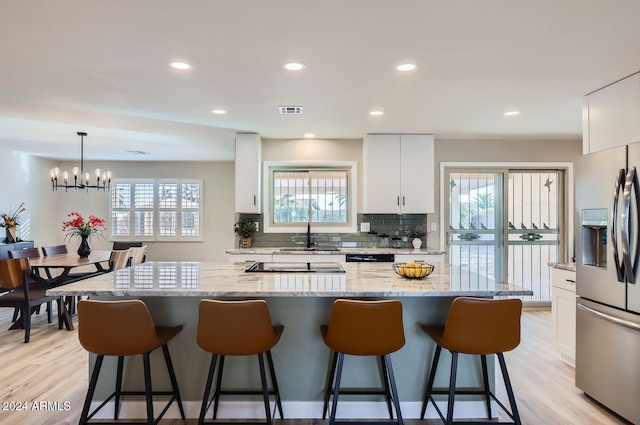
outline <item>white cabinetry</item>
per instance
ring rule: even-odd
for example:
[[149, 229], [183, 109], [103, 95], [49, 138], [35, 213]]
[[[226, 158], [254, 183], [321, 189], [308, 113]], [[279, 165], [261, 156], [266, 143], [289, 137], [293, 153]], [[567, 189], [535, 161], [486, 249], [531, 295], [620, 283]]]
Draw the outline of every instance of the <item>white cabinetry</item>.
[[575, 365], [576, 317], [576, 298], [575, 279], [576, 275], [575, 271], [563, 270], [565, 269], [552, 268], [551, 274], [552, 284], [552, 307], [553, 339], [555, 347], [560, 353], [563, 360], [567, 363], [573, 366]]
[[583, 107], [583, 154], [591, 153], [640, 141], [640, 72], [594, 92], [585, 97]]
[[235, 147], [235, 211], [238, 213], [261, 213], [261, 202], [260, 198], [261, 190], [261, 139], [259, 134], [243, 134], [236, 134]]
[[229, 253], [229, 258], [230, 262], [271, 262], [273, 257], [272, 254], [260, 253], [261, 254], [255, 253]]
[[410, 135], [376, 134], [369, 134], [364, 138], [363, 153], [363, 173], [364, 179], [363, 213], [421, 214], [434, 212], [434, 136], [429, 134]]
[[325, 262], [340, 263], [345, 262], [345, 254], [273, 254], [273, 262]]
[[428, 263], [439, 263], [443, 261], [443, 255], [425, 254], [418, 253], [414, 254], [406, 254], [395, 254], [395, 262], [400, 263], [405, 263], [409, 261], [422, 261]]

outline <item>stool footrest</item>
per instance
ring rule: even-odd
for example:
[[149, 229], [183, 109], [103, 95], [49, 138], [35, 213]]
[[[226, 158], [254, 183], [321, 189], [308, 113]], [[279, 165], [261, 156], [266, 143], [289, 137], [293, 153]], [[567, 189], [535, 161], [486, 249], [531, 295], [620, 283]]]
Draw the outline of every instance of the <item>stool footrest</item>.
[[[388, 395], [384, 389], [377, 390], [371, 389], [359, 389], [355, 388], [349, 389], [345, 389], [339, 388], [339, 394], [352, 395]], [[331, 394], [333, 394], [335, 390], [333, 387], [331, 390]]]
[[[264, 391], [260, 390], [251, 390], [247, 389], [249, 390], [223, 390], [218, 391], [216, 392], [220, 395], [262, 395]], [[268, 394], [272, 395], [276, 394], [275, 390], [267, 390]]]

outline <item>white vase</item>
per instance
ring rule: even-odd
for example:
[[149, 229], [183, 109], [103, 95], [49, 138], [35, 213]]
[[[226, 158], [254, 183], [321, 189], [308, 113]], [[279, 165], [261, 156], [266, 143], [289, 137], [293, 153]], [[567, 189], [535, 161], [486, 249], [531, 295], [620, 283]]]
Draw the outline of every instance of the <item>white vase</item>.
[[415, 249], [420, 249], [422, 245], [422, 240], [419, 238], [415, 238], [412, 240], [412, 244], [414, 248]]

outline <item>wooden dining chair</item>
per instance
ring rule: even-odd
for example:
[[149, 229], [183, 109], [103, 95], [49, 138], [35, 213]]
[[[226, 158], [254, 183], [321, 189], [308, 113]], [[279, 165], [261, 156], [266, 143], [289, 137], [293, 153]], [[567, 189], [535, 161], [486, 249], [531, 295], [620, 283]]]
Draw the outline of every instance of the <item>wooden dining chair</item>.
[[66, 245], [58, 245], [54, 246], [42, 247], [43, 255], [46, 256], [69, 253], [68, 252]]
[[[29, 277], [31, 270], [28, 258], [19, 258], [17, 259], [10, 259], [0, 260], [0, 288], [7, 290], [9, 291], [0, 297], [0, 307], [19, 308], [21, 312], [19, 320], [10, 328], [15, 329], [23, 328], [25, 331], [24, 342], [28, 343], [30, 338], [31, 322], [31, 315], [35, 307], [51, 301], [56, 301], [58, 304], [58, 311], [61, 311], [62, 296], [47, 296], [45, 292], [47, 288], [31, 284]], [[62, 327], [62, 322], [59, 317], [58, 324], [60, 330]]]
[[131, 255], [129, 248], [124, 250], [112, 250], [111, 255], [109, 261], [109, 271], [114, 271], [122, 269], [127, 267]]
[[[27, 248], [19, 250], [14, 250], [8, 251], [9, 258], [37, 258], [41, 256], [38, 247], [34, 247], [32, 248]], [[48, 323], [52, 323], [52, 302], [48, 302], [47, 305]], [[16, 308], [13, 315], [12, 321], [14, 322], [17, 320], [20, 309]], [[31, 272], [39, 275], [39, 269], [34, 268]], [[36, 309], [36, 313], [39, 314], [40, 313], [40, 309], [39, 305]], [[36, 281], [30, 278], [30, 284], [32, 284]]]
[[129, 248], [129, 249], [131, 253], [131, 265], [134, 266], [140, 264], [144, 262], [146, 258], [146, 253], [147, 245], [144, 245], [140, 247], [135, 247]]
[[[142, 242], [136, 241], [137, 242], [119, 241], [114, 241], [112, 249], [117, 250], [131, 249], [131, 260], [127, 266], [136, 265], [146, 261], [146, 251], [147, 245]], [[143, 248], [142, 250], [138, 250], [138, 248]]]

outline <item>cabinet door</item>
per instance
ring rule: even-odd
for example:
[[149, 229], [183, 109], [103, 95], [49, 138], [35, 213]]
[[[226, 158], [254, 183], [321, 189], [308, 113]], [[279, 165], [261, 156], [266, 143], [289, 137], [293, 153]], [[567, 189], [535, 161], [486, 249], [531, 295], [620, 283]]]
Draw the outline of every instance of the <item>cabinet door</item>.
[[588, 150], [587, 154], [640, 141], [640, 72], [601, 89], [585, 97], [583, 119], [588, 119], [588, 126], [584, 126], [586, 142], [585, 146]]
[[400, 213], [400, 172], [401, 168], [400, 151], [400, 135], [388, 135], [366, 135], [363, 146], [363, 180], [364, 184], [363, 203], [363, 213], [389, 213], [396, 214]]
[[258, 134], [236, 134], [235, 181], [235, 211], [239, 213], [261, 213], [261, 139]]
[[400, 176], [401, 194], [401, 213], [408, 214], [418, 214], [431, 213], [435, 211], [434, 200], [434, 139], [433, 135], [420, 134], [422, 135], [402, 135], [400, 144], [401, 158]]

